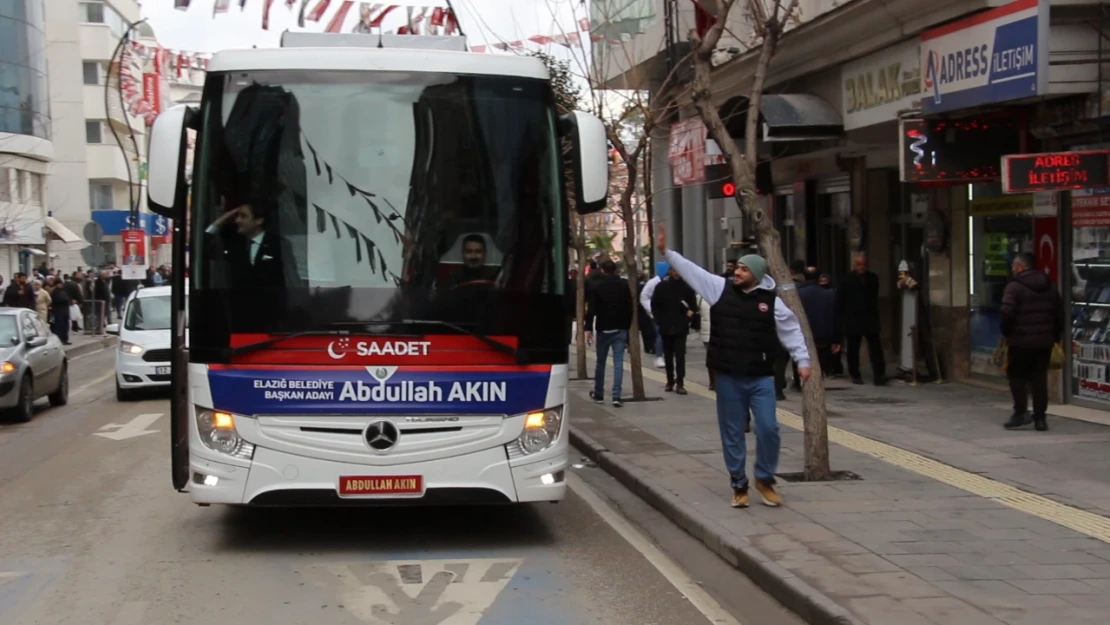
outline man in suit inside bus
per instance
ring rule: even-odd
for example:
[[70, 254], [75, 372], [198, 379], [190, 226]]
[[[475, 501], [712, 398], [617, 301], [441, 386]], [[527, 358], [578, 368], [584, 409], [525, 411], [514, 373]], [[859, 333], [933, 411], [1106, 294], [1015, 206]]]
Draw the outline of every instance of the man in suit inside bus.
[[299, 286], [300, 281], [293, 267], [294, 257], [290, 243], [277, 233], [277, 224], [267, 222], [272, 212], [264, 203], [244, 203], [220, 216], [205, 232], [220, 235], [223, 242], [222, 250], [226, 265], [226, 285], [228, 296], [239, 316], [252, 316], [257, 323], [264, 319], [279, 320], [283, 317], [288, 300], [288, 290]]

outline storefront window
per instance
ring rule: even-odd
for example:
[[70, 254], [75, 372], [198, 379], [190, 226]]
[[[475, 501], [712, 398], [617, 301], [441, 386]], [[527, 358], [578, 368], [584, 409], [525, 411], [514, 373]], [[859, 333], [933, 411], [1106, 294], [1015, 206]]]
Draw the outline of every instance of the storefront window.
[[1110, 378], [1107, 371], [1110, 364], [1110, 193], [1100, 190], [1073, 191], [1071, 199], [1072, 259], [1070, 270], [1072, 347], [1071, 395], [1077, 398], [1110, 403]]
[[1010, 266], [1017, 253], [1033, 251], [1033, 195], [1001, 195], [999, 185], [974, 185], [969, 204], [970, 251], [969, 256], [970, 300], [969, 333], [971, 356], [971, 372], [982, 375], [999, 376], [1005, 375], [991, 360], [1001, 341], [1001, 307], [1003, 290], [1010, 279]]

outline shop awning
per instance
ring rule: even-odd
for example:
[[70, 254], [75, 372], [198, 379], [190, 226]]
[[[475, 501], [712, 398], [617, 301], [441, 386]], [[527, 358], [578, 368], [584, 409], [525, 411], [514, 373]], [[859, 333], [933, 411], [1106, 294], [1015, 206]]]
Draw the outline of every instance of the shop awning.
[[83, 238], [77, 235], [55, 218], [50, 216], [44, 216], [44, 225], [65, 243], [71, 243], [84, 242]]
[[[764, 94], [759, 102], [763, 141], [813, 141], [839, 138], [844, 133], [842, 117], [834, 107], [819, 97], [809, 94]], [[730, 131], [730, 135], [737, 138], [743, 137], [746, 123], [748, 100], [747, 96], [736, 96], [726, 101], [720, 108], [720, 113]]]

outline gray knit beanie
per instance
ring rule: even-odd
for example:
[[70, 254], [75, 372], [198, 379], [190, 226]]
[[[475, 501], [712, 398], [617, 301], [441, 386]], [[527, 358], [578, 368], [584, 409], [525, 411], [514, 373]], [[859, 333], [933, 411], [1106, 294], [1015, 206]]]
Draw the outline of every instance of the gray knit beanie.
[[745, 265], [753, 275], [757, 284], [762, 281], [766, 274], [767, 268], [766, 260], [761, 256], [754, 254], [750, 254], [742, 257], [738, 260], [738, 264]]

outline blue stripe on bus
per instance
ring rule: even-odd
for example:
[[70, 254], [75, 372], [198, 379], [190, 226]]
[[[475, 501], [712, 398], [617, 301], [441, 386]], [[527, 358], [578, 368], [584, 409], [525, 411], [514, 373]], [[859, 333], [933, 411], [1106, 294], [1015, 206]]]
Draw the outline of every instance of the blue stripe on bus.
[[516, 414], [544, 408], [551, 371], [457, 371], [438, 369], [370, 366], [358, 369], [217, 369], [207, 372], [214, 409], [247, 415], [324, 414], [368, 413], [378, 415], [412, 414], [415, 410], [423, 414]]

